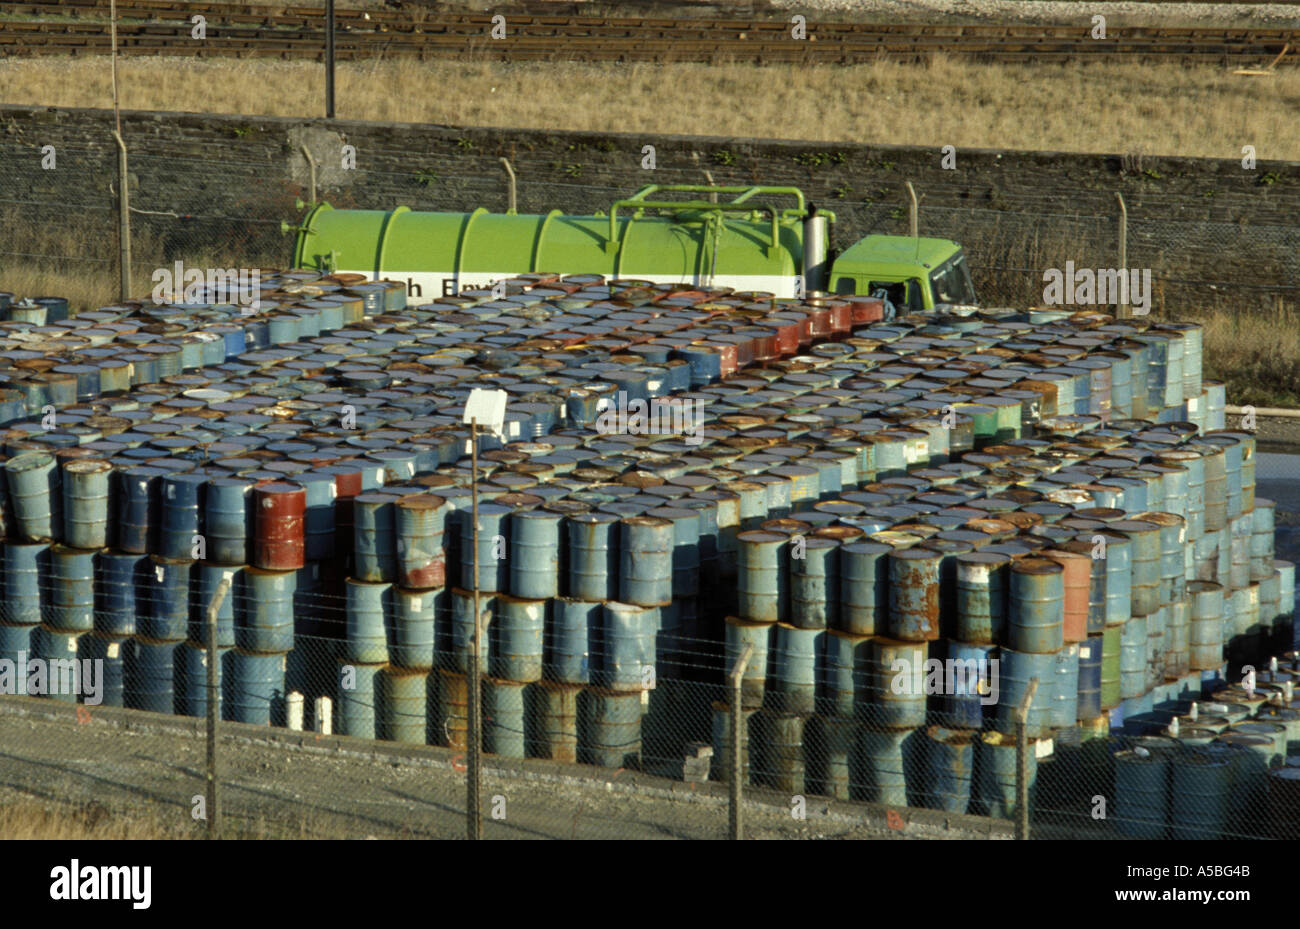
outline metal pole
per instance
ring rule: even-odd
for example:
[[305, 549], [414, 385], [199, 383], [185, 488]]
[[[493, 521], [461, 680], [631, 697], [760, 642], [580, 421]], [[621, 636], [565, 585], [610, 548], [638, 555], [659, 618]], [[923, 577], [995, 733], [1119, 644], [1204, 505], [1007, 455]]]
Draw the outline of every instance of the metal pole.
[[117, 42], [116, 19], [116, 0], [110, 0], [111, 59], [111, 69], [112, 91], [116, 130], [120, 133], [120, 119], [117, 74]]
[[316, 186], [317, 178], [317, 163], [305, 144], [301, 144], [300, 149], [309, 166], [309, 201], [311, 205], [315, 205], [317, 201], [317, 190]]
[[231, 585], [230, 576], [222, 579], [206, 612], [207, 700], [207, 778], [206, 803], [208, 838], [215, 839], [220, 837], [220, 802], [218, 772], [217, 729], [219, 714], [219, 694], [218, 611], [229, 591]]
[[911, 182], [905, 182], [909, 197], [909, 235], [914, 238], [919, 238], [919, 203], [915, 191]]
[[121, 133], [117, 68], [116, 0], [110, 0], [111, 62], [112, 95], [115, 123], [114, 138], [118, 147], [119, 229], [119, 276], [120, 300], [126, 301], [131, 299], [131, 255], [127, 152]]
[[513, 215], [517, 214], [516, 191], [516, 177], [512, 167], [508, 159], [503, 157], [498, 159], [504, 167], [509, 179], [508, 196], [508, 214]]
[[728, 744], [730, 773], [729, 794], [729, 816], [730, 838], [734, 840], [743, 840], [742, 785], [742, 772], [741, 729], [743, 725], [743, 713], [741, 689], [743, 673], [753, 651], [752, 643], [747, 643], [733, 665], [729, 675], [731, 687], [731, 730]]
[[478, 424], [476, 419], [471, 421], [472, 447], [472, 516], [474, 632], [470, 666], [468, 735], [469, 739], [467, 786], [467, 820], [468, 838], [475, 841], [482, 838], [480, 791], [481, 785], [481, 645], [482, 628], [479, 594], [478, 495], [477, 478]]
[[335, 0], [327, 0], [326, 19], [326, 102], [327, 118], [331, 119], [335, 118]]
[[1028, 760], [1027, 715], [1040, 680], [1036, 677], [1031, 680], [1016, 712], [1017, 759], [1016, 782], [1017, 801], [1016, 808], [1015, 839], [1029, 839]]
[[[1127, 215], [1126, 206], [1122, 194], [1116, 192], [1116, 198], [1118, 202], [1120, 211], [1119, 218], [1118, 237], [1119, 273], [1127, 277]], [[1125, 319], [1131, 317], [1130, 308], [1126, 302], [1119, 305], [1117, 314], [1118, 318]]]
[[128, 179], [127, 150], [120, 131], [114, 130], [113, 136], [118, 148], [119, 265], [119, 284], [121, 301], [131, 300], [131, 242]]

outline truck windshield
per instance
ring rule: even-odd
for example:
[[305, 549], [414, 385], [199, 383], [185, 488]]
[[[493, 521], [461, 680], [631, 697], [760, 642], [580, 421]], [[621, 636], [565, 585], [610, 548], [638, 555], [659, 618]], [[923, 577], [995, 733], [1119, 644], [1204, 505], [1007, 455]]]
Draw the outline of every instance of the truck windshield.
[[966, 264], [964, 254], [959, 252], [931, 274], [931, 282], [935, 303], [962, 304], [977, 304], [977, 297]]

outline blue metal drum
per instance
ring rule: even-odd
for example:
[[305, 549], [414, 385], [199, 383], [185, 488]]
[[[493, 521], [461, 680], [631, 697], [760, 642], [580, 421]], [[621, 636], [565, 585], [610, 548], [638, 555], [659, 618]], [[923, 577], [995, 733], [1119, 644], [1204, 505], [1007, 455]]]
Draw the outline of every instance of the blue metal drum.
[[548, 600], [524, 600], [500, 594], [495, 599], [495, 617], [489, 629], [488, 658], [487, 666], [489, 675], [503, 680], [530, 682], [541, 680], [543, 672], [543, 646]]
[[771, 671], [767, 685], [767, 700], [770, 707], [777, 712], [805, 715], [814, 713], [819, 674], [819, 662], [824, 659], [824, 647], [822, 641], [827, 633], [823, 630], [798, 628], [782, 623], [775, 626], [770, 643], [771, 656]]
[[397, 542], [395, 524], [395, 506], [398, 496], [379, 492], [369, 492], [357, 495], [352, 501], [354, 526], [354, 576], [357, 581], [372, 583], [393, 582], [397, 576]]
[[137, 615], [148, 606], [147, 586], [152, 580], [152, 564], [147, 556], [109, 551], [101, 551], [96, 556], [97, 573], [95, 583], [96, 606], [95, 611], [95, 628], [106, 635], [118, 638], [135, 634]]
[[137, 636], [125, 644], [126, 656], [124, 667], [124, 705], [129, 708], [171, 714], [175, 712], [177, 702], [174, 687], [178, 650], [184, 647], [183, 643], [175, 641], [160, 641]]
[[190, 621], [190, 601], [191, 577], [194, 561], [171, 559], [156, 555], [150, 559], [151, 575], [144, 589], [148, 592], [148, 609], [137, 617], [137, 633], [144, 638], [161, 641], [179, 642], [186, 638]]
[[539, 600], [559, 596], [561, 538], [563, 514], [546, 510], [517, 510], [510, 517], [511, 549], [509, 563], [509, 590], [513, 596], [528, 600]]
[[372, 739], [377, 737], [376, 681], [380, 671], [384, 666], [380, 664], [358, 664], [340, 658], [338, 676], [336, 731], [343, 735]]
[[838, 628], [855, 635], [872, 635], [885, 629], [888, 616], [888, 560], [885, 556], [892, 550], [890, 546], [876, 542], [848, 542], [839, 548], [839, 617]]
[[170, 559], [196, 559], [196, 537], [202, 537], [204, 529], [202, 518], [203, 512], [203, 498], [208, 475], [187, 471], [165, 475], [161, 482], [162, 508], [158, 548], [158, 554]]
[[1033, 653], [1019, 652], [1003, 647], [1000, 651], [999, 677], [1000, 695], [997, 703], [996, 726], [998, 731], [1009, 737], [1015, 737], [1016, 711], [1032, 680], [1036, 678], [1038, 682], [1036, 693], [1031, 703], [1026, 723], [1026, 735], [1032, 739], [1048, 736], [1053, 725], [1052, 712], [1057, 676], [1057, 655], [1053, 653]]
[[1089, 720], [1100, 716], [1102, 712], [1101, 691], [1103, 637], [1099, 635], [1090, 637], [1078, 646], [1078, 659], [1077, 720]]
[[615, 515], [606, 513], [584, 513], [567, 517], [563, 522], [568, 552], [567, 595], [577, 600], [594, 601], [613, 599], [618, 595], [618, 542], [619, 520]]
[[428, 706], [429, 672], [387, 666], [378, 675], [379, 688], [378, 701], [378, 737], [386, 740], [419, 745], [427, 744], [429, 731]]
[[259, 654], [236, 648], [230, 660], [228, 676], [229, 684], [225, 711], [231, 721], [259, 725], [284, 725], [285, 709], [285, 673], [287, 665], [284, 654]]
[[64, 540], [71, 547], [79, 549], [100, 549], [108, 545], [109, 478], [113, 468], [109, 462], [93, 459], [76, 459], [66, 463], [62, 480], [64, 520]]
[[3, 544], [3, 587], [5, 595], [0, 617], [5, 624], [29, 626], [41, 623], [41, 593], [50, 575], [50, 546], [46, 543], [24, 543], [8, 541]]
[[[206, 717], [208, 704], [207, 661], [207, 651], [205, 645], [188, 640], [177, 652], [178, 667], [176, 672], [180, 703], [177, 713], [195, 717]], [[226, 699], [224, 693], [230, 686], [230, 667], [233, 655], [233, 647], [218, 646], [217, 685], [218, 712], [224, 719]]]
[[249, 544], [253, 534], [252, 490], [255, 482], [240, 478], [213, 478], [208, 482], [204, 508], [204, 522], [207, 560], [216, 564], [241, 565], [250, 562], [251, 548]]
[[89, 631], [94, 627], [95, 605], [95, 552], [80, 550], [61, 545], [55, 545], [50, 548], [50, 589], [46, 599], [48, 606], [43, 610], [45, 622], [50, 628], [62, 631], [81, 632]]
[[242, 651], [261, 653], [286, 653], [294, 647], [294, 598], [297, 582], [297, 571], [269, 571], [249, 566], [241, 571], [238, 578], [239, 586], [235, 594], [235, 643]]
[[[124, 705], [125, 651], [130, 645], [129, 640], [123, 637], [111, 636], [97, 630], [78, 638], [77, 660], [98, 662], [98, 676], [100, 691], [97, 704], [92, 702], [93, 696], [83, 692], [82, 702], [87, 704], [120, 707]], [[3, 650], [3, 627], [0, 627], [0, 657], [9, 657]]]
[[389, 658], [387, 629], [392, 608], [392, 585], [388, 583], [367, 582], [352, 578], [346, 578], [346, 628], [344, 660], [359, 664], [384, 664]]
[[[478, 508], [479, 527], [478, 536], [477, 565], [478, 590], [489, 592], [505, 592], [508, 588], [508, 574], [509, 566], [506, 550], [508, 519], [512, 511], [511, 507], [494, 503], [481, 504]], [[461, 586], [471, 590], [475, 585], [475, 570], [472, 514], [467, 516], [461, 525]]]
[[445, 608], [445, 589], [415, 590], [393, 588], [393, 621], [390, 633], [390, 654], [392, 663], [402, 668], [428, 670], [436, 666], [436, 633], [438, 613]]
[[9, 459], [5, 464], [9, 498], [12, 505], [16, 535], [26, 541], [51, 541], [61, 535], [62, 525], [61, 511], [62, 507], [60, 474], [54, 455], [44, 452], [24, 452]]
[[58, 631], [41, 624], [32, 630], [30, 639], [31, 653], [30, 658], [37, 661], [34, 671], [29, 663], [26, 684], [26, 693], [35, 696], [40, 695], [66, 703], [76, 703], [85, 683], [82, 673], [82, 666], [77, 660], [79, 648], [78, 641], [85, 633], [73, 631]]
[[592, 680], [595, 655], [590, 655], [589, 638], [594, 631], [598, 639], [604, 604], [600, 602], [565, 598], [558, 598], [552, 601], [551, 616], [544, 634], [544, 662], [545, 676], [552, 681], [571, 684], [586, 684]]

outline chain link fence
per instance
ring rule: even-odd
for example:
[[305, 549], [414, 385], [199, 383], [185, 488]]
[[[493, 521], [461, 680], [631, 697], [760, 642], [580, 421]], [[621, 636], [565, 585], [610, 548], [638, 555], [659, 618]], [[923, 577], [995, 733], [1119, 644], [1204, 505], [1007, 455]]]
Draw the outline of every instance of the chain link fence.
[[[725, 672], [744, 642], [755, 647], [741, 681], [741, 766], [747, 833], [756, 837], [1009, 836], [1019, 808], [1017, 770], [1024, 760], [1031, 836], [1091, 838], [1296, 838], [1300, 829], [1292, 782], [1271, 774], [1296, 748], [1297, 713], [1264, 703], [1295, 670], [1285, 658], [1275, 678], [1261, 670], [1257, 694], [1230, 687], [1216, 673], [1167, 676], [1159, 645], [1148, 663], [1153, 709], [1108, 732], [1104, 719], [1075, 719], [1084, 703], [1045, 676], [1027, 717], [1025, 751], [1017, 750], [1017, 701], [996, 647], [864, 639], [829, 630], [725, 620], [727, 596], [708, 595], [641, 612], [649, 624], [617, 639], [600, 603], [585, 604], [592, 625], [567, 638], [558, 618], [566, 601], [541, 602], [535, 655], [502, 632], [505, 599], [484, 593], [483, 816], [486, 838], [727, 838], [733, 691]], [[468, 596], [457, 588], [417, 592], [433, 601], [436, 635], [414, 660], [389, 616], [388, 641], [357, 662], [356, 639], [348, 639], [345, 599], [305, 568], [295, 601], [291, 649], [280, 653], [250, 651], [254, 605], [234, 597], [231, 616], [219, 620], [219, 773], [225, 834], [251, 837], [463, 836], [468, 738], [468, 641], [454, 601]], [[5, 624], [3, 659], [18, 661], [23, 651], [44, 668], [0, 699], [0, 797], [11, 803], [38, 802], [96, 817], [115, 814], [143, 818], [159, 836], [203, 833], [208, 674], [197, 602], [188, 602], [191, 635], [183, 642]], [[1264, 636], [1230, 633], [1229, 651], [1263, 668], [1293, 645], [1290, 617], [1278, 617]], [[145, 614], [175, 608], [143, 575], [134, 593]], [[51, 584], [42, 592], [47, 620], [59, 609]], [[1175, 715], [1187, 731], [1180, 740], [1163, 734]], [[420, 667], [375, 661], [385, 655]], [[674, 614], [687, 624], [663, 629]]]
[[[180, 261], [196, 266], [285, 267], [291, 262], [295, 229], [312, 195], [307, 162], [300, 152], [284, 151], [278, 161], [224, 157], [216, 167], [209, 153], [166, 151], [130, 155], [133, 281], [137, 293], [147, 293], [153, 271]], [[1227, 304], [1239, 310], [1276, 308], [1279, 300], [1293, 300], [1300, 280], [1300, 229], [1271, 219], [1276, 210], [1260, 195], [1261, 221], [1252, 220], [1249, 200], [1234, 208], [1235, 222], [1182, 218], [1190, 214], [1206, 215], [1205, 198], [1146, 195], [1128, 208], [1127, 267], [1152, 270], [1155, 311], [1180, 312]], [[60, 148], [55, 169], [34, 175], [30, 166], [43, 156], [35, 146], [5, 144], [0, 153], [0, 269], [9, 280], [35, 279], [92, 303], [116, 300], [116, 156], [112, 147]], [[1008, 202], [988, 205], [988, 191], [952, 184], [930, 192], [920, 186], [919, 233], [953, 239], [964, 244], [981, 301], [990, 305], [1029, 306], [1043, 301], [1044, 270], [1117, 267], [1120, 252], [1118, 205], [1092, 189], [1078, 190], [1079, 212], [1060, 212], [1061, 191], [1027, 189]], [[506, 209], [507, 178], [499, 159], [469, 148], [455, 156], [413, 152], [414, 170], [398, 172], [357, 167], [345, 186], [325, 183], [339, 171], [320, 164], [316, 196], [341, 208], [441, 210]], [[540, 160], [524, 152], [512, 161], [518, 178], [517, 209], [523, 213], [602, 211], [641, 183], [702, 183], [712, 175], [702, 166], [656, 168], [635, 184], [617, 186], [604, 177], [584, 178], [584, 165]], [[841, 185], [814, 199], [838, 215], [833, 244], [843, 247], [867, 234], [907, 234], [909, 206], [902, 184], [874, 187]]]

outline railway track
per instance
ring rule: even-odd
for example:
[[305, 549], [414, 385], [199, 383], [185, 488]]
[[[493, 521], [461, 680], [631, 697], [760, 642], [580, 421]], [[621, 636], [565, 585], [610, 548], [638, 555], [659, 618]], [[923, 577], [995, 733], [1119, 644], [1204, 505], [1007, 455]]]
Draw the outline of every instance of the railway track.
[[[938, 54], [1002, 62], [1059, 61], [1081, 59], [1238, 63], [1270, 61], [1285, 48], [1300, 49], [1300, 29], [1114, 27], [1103, 40], [1090, 37], [1091, 26], [907, 25], [852, 23], [807, 23], [805, 39], [793, 38], [790, 23], [783, 20], [613, 18], [528, 12], [537, 3], [505, 9], [505, 38], [492, 38], [493, 14], [339, 10], [337, 17], [336, 54], [340, 60], [385, 57], [436, 59], [471, 54], [483, 59], [510, 61], [614, 61], [804, 63], [856, 63], [875, 60], [920, 60]], [[319, 60], [324, 54], [325, 36], [322, 10], [195, 2], [180, 9], [164, 0], [120, 0], [117, 43], [125, 55]], [[62, 3], [13, 3], [0, 10], [0, 56], [98, 56], [111, 51], [105, 0], [68, 0]], [[205, 16], [205, 38], [192, 38], [192, 15]], [[16, 13], [28, 18], [1, 18]]]

